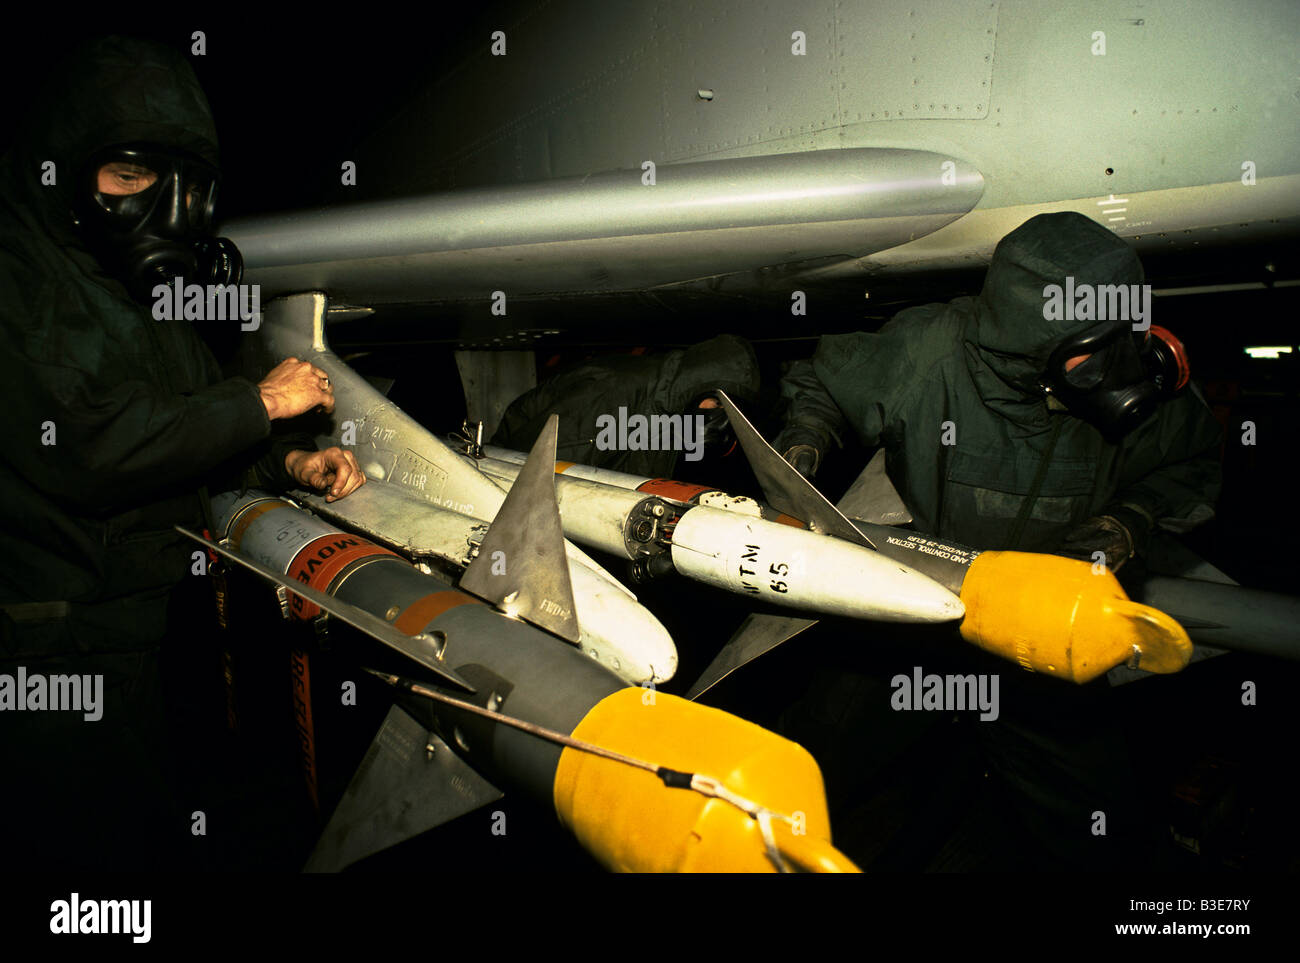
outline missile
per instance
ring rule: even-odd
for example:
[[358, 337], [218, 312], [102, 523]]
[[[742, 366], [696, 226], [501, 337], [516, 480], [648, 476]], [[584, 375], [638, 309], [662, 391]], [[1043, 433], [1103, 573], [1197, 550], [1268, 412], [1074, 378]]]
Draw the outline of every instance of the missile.
[[[566, 461], [555, 461], [555, 473], [567, 479], [577, 479], [637, 492], [680, 504], [701, 504], [759, 513], [762, 517], [785, 524], [804, 524], [762, 503], [744, 496], [732, 496], [712, 486], [683, 482], [672, 479], [643, 476]], [[485, 444], [482, 448], [485, 457], [478, 459], [478, 466], [490, 475], [500, 475], [508, 470], [508, 466], [522, 466], [527, 457], [525, 453]]]
[[[578, 542], [642, 562], [666, 552], [674, 570], [687, 577], [759, 601], [820, 614], [899, 622], [943, 622], [963, 618], [961, 600], [930, 578], [869, 548], [764, 518], [756, 501], [718, 494], [714, 504], [728, 504], [727, 508], [664, 498], [565, 474], [556, 474], [556, 487], [565, 534]], [[522, 469], [511, 461], [485, 458], [479, 467], [492, 477], [511, 483]]]
[[[977, 550], [920, 534], [902, 531], [875, 521], [850, 521], [845, 511], [880, 519], [911, 520], [885, 473], [883, 450], [877, 454], [837, 507], [832, 505], [763, 439], [724, 392], [718, 397], [772, 507], [841, 531], [846, 524], [880, 553], [923, 571], [960, 596], [966, 611], [959, 630], [965, 640], [1033, 672], [1042, 672], [1082, 684], [1121, 664], [1159, 673], [1178, 672], [1188, 664], [1193, 647], [1185, 629], [1166, 613], [1130, 600], [1111, 571], [1087, 562], [1045, 554]], [[808, 627], [753, 618], [726, 645], [689, 691], [696, 698], [731, 672]]]
[[[643, 486], [659, 483], [661, 488], [647, 493], [673, 498], [681, 502], [689, 501], [692, 492], [711, 490], [706, 486], [693, 486], [668, 479], [658, 479], [560, 460], [555, 462], [555, 472], [573, 478], [578, 478], [624, 489], [640, 491]], [[481, 447], [487, 464], [497, 461], [523, 465], [527, 457], [525, 453], [488, 444]]]
[[[1182, 639], [1211, 647], [1295, 659], [1300, 658], [1300, 644], [1295, 628], [1300, 619], [1300, 598], [1199, 579], [1148, 575], [1132, 588], [1134, 618], [1154, 632], [1146, 640], [1135, 640], [1139, 649], [1125, 664], [1159, 674], [1184, 668], [1191, 649]], [[1026, 563], [1033, 571], [1018, 575], [1016, 570], [1022, 563], [994, 558], [999, 556], [1029, 554], [982, 552], [951, 541], [854, 519], [854, 524], [874, 539], [881, 552], [913, 566], [968, 600], [976, 595], [964, 587], [971, 574], [987, 583], [1000, 578], [1027, 578], [1034, 594], [1042, 599], [1057, 567], [1058, 555], [1031, 556], [1041, 561]], [[1086, 562], [1071, 564], [1066, 580], [1083, 575], [1079, 565], [1087, 566], [1090, 577], [1105, 586], [1113, 605], [1120, 604], [1117, 592], [1128, 597], [1109, 572]], [[974, 635], [990, 632], [986, 620], [983, 628], [977, 627], [978, 619], [962, 625], [963, 635], [980, 645]], [[1124, 649], [1112, 643], [1112, 653], [1105, 660], [1124, 654]], [[1124, 638], [1127, 633], [1117, 632], [1111, 640]], [[991, 587], [986, 583], [978, 591], [988, 593]], [[1169, 651], [1159, 653], [1166, 643]]]
[[[857, 868], [830, 844], [829, 818], [820, 773], [810, 754], [796, 744], [734, 716], [645, 688], [629, 687], [607, 669], [539, 629], [496, 612], [477, 599], [444, 585], [374, 543], [336, 530], [290, 573], [277, 572], [285, 553], [271, 548], [288, 512], [302, 514], [284, 501], [275, 507], [260, 499], [224, 514], [219, 526], [228, 534], [220, 546], [187, 532], [203, 545], [285, 586], [293, 615], [305, 619], [323, 608], [372, 633], [368, 620], [347, 615], [359, 612], [424, 646], [446, 669], [436, 674], [457, 693], [451, 698], [432, 682], [405, 687], [444, 697], [443, 701], [404, 701], [400, 710], [434, 728], [442, 738], [421, 737], [427, 751], [454, 745], [475, 770], [552, 808], [563, 825], [607, 868], [618, 871], [772, 872], [791, 862], [811, 871], [853, 871]], [[334, 814], [318, 847], [351, 862], [436, 826], [399, 803], [400, 827], [356, 824], [376, 821], [375, 809]], [[374, 762], [386, 734], [394, 731], [392, 712], [344, 800], [368, 797], [359, 782], [379, 771]], [[714, 778], [701, 780], [714, 791], [690, 792], [695, 778], [681, 784], [652, 773], [724, 772], [730, 785], [743, 788], [744, 798]], [[403, 798], [432, 774], [417, 761], [424, 753], [405, 753], [405, 778], [395, 792]], [[307, 866], [313, 870], [340, 869], [347, 864], [324, 861], [317, 852]], [[360, 835], [377, 847], [361, 852], [342, 843]], [[478, 787], [463, 782], [447, 785], [450, 795], [476, 793]], [[660, 760], [661, 765], [630, 766], [616, 757]], [[535, 733], [558, 734], [567, 741], [558, 747]], [[731, 796], [749, 802], [755, 813], [725, 802]], [[328, 576], [326, 569], [351, 571], [342, 582]], [[419, 730], [406, 720], [408, 741]], [[411, 658], [426, 666], [426, 654]]]
[[1300, 599], [1287, 595], [1197, 579], [1156, 576], [1146, 579], [1135, 592], [1137, 599], [1145, 604], [1170, 612], [1187, 630], [1193, 641], [1208, 646], [1297, 660], [1300, 656]]
[[[925, 574], [961, 598], [966, 612], [958, 628], [963, 639], [1033, 672], [1044, 673], [1082, 684], [1121, 664], [1164, 675], [1185, 669], [1192, 655], [1192, 637], [1178, 620], [1147, 602], [1188, 598], [1186, 593], [1175, 596], [1169, 585], [1183, 580], [1158, 580], [1163, 596], [1149, 593], [1140, 602], [1131, 600], [1112, 572], [1087, 562], [1041, 553], [980, 551], [946, 539], [853, 518], [853, 524], [872, 540], [880, 553]], [[752, 616], [689, 690], [689, 698], [696, 698], [732, 672], [812, 625], [809, 621]]]
[[[678, 655], [669, 633], [648, 611], [626, 595], [615, 591], [581, 564], [569, 564], [580, 627], [578, 648], [633, 684], [668, 681], [675, 673]], [[295, 510], [286, 500], [253, 490], [241, 497], [220, 494], [213, 499], [214, 511], [229, 516], [236, 527], [242, 519], [277, 510], [275, 526], [259, 526], [246, 536], [254, 540], [249, 550], [284, 574], [298, 578], [309, 570], [342, 577], [342, 571], [325, 565], [320, 553], [327, 552], [327, 559], [353, 560], [353, 553], [364, 552], [366, 558], [397, 554], [362, 537], [343, 533], [318, 516]], [[399, 494], [384, 490], [384, 485], [368, 485], [353, 493], [361, 501], [378, 504], [397, 502], [391, 510], [410, 510], [407, 532], [418, 531], [422, 555], [445, 558], [458, 552], [469, 557], [489, 527], [479, 521], [425, 505], [407, 506]], [[317, 607], [295, 597], [291, 615], [310, 619], [320, 613]], [[309, 500], [322, 510], [339, 503], [326, 503], [317, 496]], [[339, 538], [356, 542], [358, 547], [336, 548]], [[325, 592], [331, 583], [325, 581], [318, 586]], [[257, 544], [263, 539], [275, 544], [264, 546]]]
[[[1130, 599], [1113, 574], [1086, 562], [1038, 553], [983, 552], [926, 534], [907, 531], [879, 521], [904, 522], [911, 519], [885, 474], [883, 452], [878, 453], [836, 509], [779, 456], [724, 394], [721, 399], [737, 437], [769, 497], [769, 502], [734, 496], [713, 488], [558, 462], [559, 488], [598, 478], [605, 484], [683, 504], [720, 505], [776, 522], [793, 532], [805, 526], [804, 518], [818, 518], [823, 528], [843, 532], [846, 525], [879, 554], [931, 579], [961, 600], [964, 610], [959, 629], [963, 639], [1032, 671], [1084, 683], [1120, 664], [1160, 673], [1176, 672], [1188, 665], [1193, 647], [1186, 629], [1162, 610]], [[690, 689], [688, 697], [697, 698], [730, 673], [816, 623], [810, 620], [752, 615]], [[491, 474], [516, 466], [521, 454], [492, 446], [485, 447], [484, 470]], [[850, 513], [877, 519], [849, 518]], [[829, 544], [849, 544], [832, 538]]]
[[[604, 658], [598, 661], [576, 647], [591, 616], [574, 597], [579, 581], [567, 559], [586, 558], [563, 541], [554, 490], [555, 424], [549, 423], [536, 447], [535, 470], [509, 492], [467, 464], [362, 379], [329, 349], [325, 331], [326, 297], [315, 292], [276, 299], [268, 305], [250, 361], [291, 355], [310, 360], [328, 373], [335, 388], [335, 412], [317, 442], [352, 447], [372, 483], [335, 504], [347, 506], [369, 489], [399, 490], [422, 508], [448, 509], [491, 525], [470, 531], [478, 548], [454, 589], [377, 544], [362, 550], [327, 579], [321, 569], [334, 560], [318, 537], [308, 555], [274, 555], [275, 537], [262, 541], [264, 557], [285, 567], [254, 564], [237, 550], [257, 527], [288, 517], [280, 507], [241, 512], [242, 531], [230, 525], [233, 503], [225, 505], [228, 545], [208, 547], [248, 565], [285, 589], [289, 607], [296, 585], [309, 603], [363, 628], [431, 671], [459, 696], [471, 689], [478, 708], [658, 764], [655, 769], [693, 775], [684, 787], [661, 782], [657, 774], [578, 749], [432, 699], [402, 699], [390, 712], [318, 843], [310, 868], [339, 868], [474, 809], [500, 793], [475, 770], [546, 803], [594, 856], [610, 869], [760, 871], [780, 868], [774, 852], [810, 869], [854, 869], [832, 846], [824, 789], [815, 761], [803, 748], [741, 719], [656, 692], [657, 662], [643, 687], [629, 689]], [[386, 500], [371, 520], [399, 548], [410, 530], [418, 542], [427, 515], [405, 502]], [[636, 601], [591, 562], [590, 569], [606, 589]], [[303, 578], [326, 585], [322, 593], [285, 574], [296, 558]], [[327, 538], [347, 542], [335, 553], [359, 547], [360, 536], [330, 532]], [[449, 559], [466, 549], [443, 544]], [[714, 773], [712, 796], [699, 790]], [[392, 637], [408, 633], [416, 649]]]
[[[561, 478], [560, 484], [576, 490], [596, 491], [580, 483], [587, 483], [640, 493], [646, 498], [683, 506], [698, 505], [748, 514], [785, 525], [808, 527], [802, 520], [779, 511], [762, 501], [746, 496], [737, 496], [708, 485], [683, 482], [673, 479], [647, 477], [565, 461], [556, 461], [555, 471]], [[523, 453], [492, 446], [483, 446], [484, 457], [477, 459], [478, 468], [490, 476], [502, 480], [511, 480], [527, 456]]]
[[[772, 871], [791, 864], [811, 869], [852, 870], [854, 866], [832, 847], [825, 797], [817, 764], [803, 748], [735, 716], [627, 683], [564, 639], [533, 624], [534, 608], [571, 614], [574, 606], [538, 568], [563, 557], [557, 517], [545, 550], [519, 555], [518, 578], [541, 586], [530, 596], [506, 583], [518, 608], [511, 614], [436, 579], [384, 547], [330, 525], [281, 499], [253, 496], [219, 498], [214, 504], [221, 544], [185, 534], [284, 587], [289, 614], [304, 620], [326, 611], [368, 632], [435, 674], [435, 681], [406, 684], [408, 693], [436, 698], [400, 698], [326, 830], [310, 869], [336, 868], [438, 824], [407, 806], [408, 799], [427, 797], [431, 776], [456, 772], [425, 758], [450, 747], [487, 778], [549, 805], [585, 848], [610, 869], [632, 871]], [[445, 796], [452, 805], [432, 807], [443, 815], [457, 812], [456, 797], [491, 798], [491, 786], [448, 779]], [[461, 581], [493, 580], [490, 557], [480, 554]], [[394, 751], [414, 738], [421, 724], [436, 731], [423, 738], [425, 752]], [[367, 785], [386, 778], [383, 799]]]
[[[318, 515], [355, 530], [437, 573], [446, 571], [454, 581], [481, 552], [481, 545], [490, 528], [489, 523], [411, 499], [393, 486], [370, 482], [346, 498], [327, 503], [320, 495], [305, 495], [302, 500]], [[579, 623], [578, 647], [633, 684], [665, 682], [675, 675], [678, 658], [673, 640], [661, 623], [628, 591], [588, 564], [585, 556], [569, 545], [567, 565]]]
[[1187, 631], [1167, 613], [1130, 599], [1113, 573], [1103, 565], [1047, 554], [1006, 551], [977, 551], [950, 541], [909, 532], [889, 533], [885, 526], [856, 522], [875, 537], [882, 553], [908, 560], [960, 593], [968, 612], [959, 629], [963, 638], [1032, 672], [1040, 672], [1083, 684], [1120, 665], [1162, 674], [1177, 672], [1189, 665], [1193, 646]]

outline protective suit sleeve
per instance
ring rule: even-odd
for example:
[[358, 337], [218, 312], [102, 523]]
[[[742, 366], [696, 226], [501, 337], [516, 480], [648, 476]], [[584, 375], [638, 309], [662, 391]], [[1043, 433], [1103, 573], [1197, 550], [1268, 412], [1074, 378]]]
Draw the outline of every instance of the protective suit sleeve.
[[270, 422], [256, 386], [244, 378], [233, 378], [186, 393], [171, 393], [141, 378], [112, 379], [103, 372], [122, 369], [121, 358], [111, 357], [112, 345], [101, 345], [95, 356], [105, 360], [102, 365], [84, 364], [86, 354], [69, 353], [67, 361], [52, 360], [45, 352], [34, 354], [12, 341], [0, 348], [0, 371], [14, 423], [25, 427], [20, 440], [6, 446], [6, 455], [20, 472], [34, 480], [54, 498], [95, 513], [131, 503], [190, 478], [197, 483], [208, 470], [270, 435]]
[[812, 359], [794, 362], [782, 379], [780, 388], [786, 423], [774, 440], [773, 447], [782, 454], [797, 445], [809, 445], [822, 455], [833, 447], [842, 447], [845, 424], [844, 416], [826, 387], [818, 378]]
[[[310, 433], [288, 430], [282, 420], [278, 425], [273, 423], [268, 437], [235, 460], [243, 463], [241, 489], [256, 488], [279, 492], [287, 492], [299, 486], [297, 482], [285, 468], [285, 458], [291, 452], [297, 450], [313, 451], [317, 449], [315, 439]], [[211, 350], [198, 337], [191, 341], [192, 362], [204, 373], [209, 384], [218, 384], [225, 378]]]
[[528, 432], [528, 427], [538, 420], [540, 414], [550, 411], [558, 401], [551, 383], [544, 382], [515, 398], [506, 409], [492, 438], [493, 443], [509, 446], [524, 447], [524, 438]]
[[[822, 337], [810, 363], [792, 368], [782, 384], [782, 396], [788, 399], [787, 426], [777, 440], [788, 445], [799, 443], [800, 435], [821, 438], [823, 452], [832, 440], [840, 446], [846, 424], [854, 429], [866, 447], [876, 447], [904, 404], [906, 398], [951, 348], [940, 344], [945, 333], [937, 324], [944, 305], [927, 305], [901, 312], [875, 333], [857, 333]], [[778, 443], [777, 451], [786, 450]]]
[[312, 435], [302, 432], [274, 433], [265, 446], [265, 452], [250, 464], [245, 474], [245, 488], [257, 488], [278, 492], [288, 492], [300, 486], [297, 480], [290, 475], [285, 465], [285, 459], [290, 452], [301, 450], [311, 452], [319, 449]]
[[1147, 424], [1140, 427], [1128, 453], [1120, 486], [1111, 502], [1139, 512], [1161, 527], [1177, 533], [1186, 532], [1212, 518], [1222, 482], [1222, 472], [1219, 452], [1221, 429], [1200, 394], [1193, 387], [1166, 403]]

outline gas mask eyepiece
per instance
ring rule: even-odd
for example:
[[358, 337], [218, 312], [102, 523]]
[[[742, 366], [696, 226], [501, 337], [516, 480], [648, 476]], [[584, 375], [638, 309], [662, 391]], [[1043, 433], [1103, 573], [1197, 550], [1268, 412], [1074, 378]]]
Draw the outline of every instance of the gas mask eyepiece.
[[1186, 353], [1180, 341], [1164, 328], [1152, 325], [1148, 331], [1133, 331], [1129, 322], [1104, 321], [1062, 341], [1050, 354], [1043, 389], [1058, 398], [1072, 414], [1094, 425], [1112, 442], [1124, 436], [1152, 415], [1161, 401], [1185, 387], [1190, 374]]
[[100, 150], [89, 159], [78, 196], [78, 218], [103, 265], [125, 282], [135, 298], [148, 302], [156, 285], [170, 284], [177, 276], [192, 284], [237, 284], [242, 275], [242, 259], [230, 240], [212, 237], [219, 174], [213, 166], [186, 151], [137, 143]]

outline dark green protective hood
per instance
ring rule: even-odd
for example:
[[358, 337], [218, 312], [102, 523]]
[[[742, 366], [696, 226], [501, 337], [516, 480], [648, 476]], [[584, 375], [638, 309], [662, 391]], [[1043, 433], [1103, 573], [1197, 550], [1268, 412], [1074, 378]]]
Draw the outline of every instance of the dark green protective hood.
[[1037, 387], [1053, 347], [1069, 335], [1095, 324], [1089, 320], [1048, 320], [1044, 318], [1044, 287], [1054, 284], [1064, 286], [1069, 275], [1077, 285], [1139, 284], [1145, 277], [1138, 257], [1124, 240], [1090, 218], [1074, 212], [1037, 215], [1004, 237], [997, 245], [980, 295], [974, 302], [975, 321], [968, 329], [967, 346], [1000, 380], [1022, 392], [1041, 397]]
[[[30, 111], [26, 122], [0, 164], [0, 204], [5, 214], [41, 231], [62, 245], [80, 246], [72, 218], [73, 190], [79, 172], [93, 151], [113, 145], [140, 141], [188, 150], [216, 167], [219, 161], [216, 132], [209, 105], [192, 68], [182, 54], [152, 42], [122, 37], [109, 37], [88, 42], [71, 56]], [[42, 164], [54, 161], [57, 182], [52, 186], [42, 185]]]
[[744, 338], [724, 334], [693, 346], [665, 364], [653, 397], [658, 406], [666, 413], [681, 413], [701, 395], [721, 389], [740, 403], [757, 401], [759, 368], [753, 346]]
[[624, 406], [629, 413], [649, 416], [685, 414], [687, 406], [704, 394], [722, 389], [744, 406], [758, 399], [760, 372], [753, 347], [745, 339], [724, 334], [688, 348], [653, 356], [619, 356], [594, 359], [572, 366], [516, 399], [508, 408], [493, 438], [493, 443], [528, 452], [552, 412], [560, 416], [558, 458], [638, 474], [660, 477], [672, 476], [678, 456], [677, 451], [605, 451], [597, 448], [598, 420], [602, 414], [614, 415]]

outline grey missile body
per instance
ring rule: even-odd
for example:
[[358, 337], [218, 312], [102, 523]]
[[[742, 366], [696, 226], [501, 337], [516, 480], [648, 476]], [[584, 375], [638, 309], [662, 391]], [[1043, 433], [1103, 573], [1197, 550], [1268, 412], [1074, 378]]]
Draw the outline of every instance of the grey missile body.
[[[441, 651], [441, 660], [477, 689], [469, 700], [564, 733], [569, 733], [595, 704], [627, 683], [573, 646], [520, 620], [510, 619], [468, 595], [426, 575], [401, 558], [364, 539], [339, 530], [277, 498], [252, 493], [241, 498], [217, 496], [213, 503], [219, 531], [233, 550], [386, 621], [415, 638], [426, 638]], [[458, 710], [421, 700], [406, 707], [420, 718], [437, 717], [446, 742], [457, 745], [489, 778], [521, 789], [540, 802], [548, 805], [560, 747]], [[300, 618], [313, 618], [312, 607], [296, 607], [293, 613]], [[339, 558], [347, 550], [353, 557]]]

